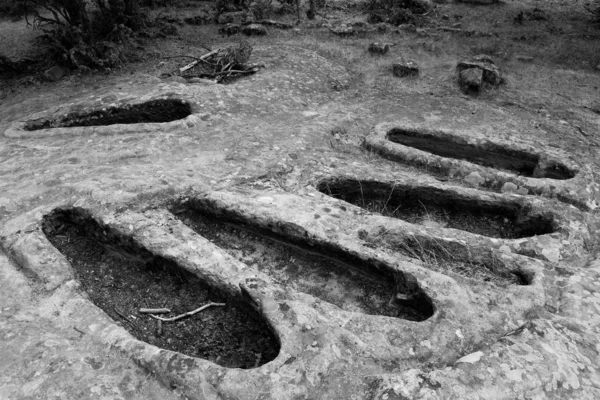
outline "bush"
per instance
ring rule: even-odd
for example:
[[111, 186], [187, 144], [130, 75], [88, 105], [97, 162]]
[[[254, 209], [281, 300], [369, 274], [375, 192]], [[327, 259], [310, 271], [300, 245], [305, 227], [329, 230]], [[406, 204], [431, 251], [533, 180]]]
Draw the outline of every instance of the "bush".
[[18, 20], [22, 18], [29, 13], [33, 12], [33, 6], [26, 4], [29, 3], [25, 0], [0, 0], [0, 19], [3, 17], [8, 18], [14, 20]]
[[44, 33], [41, 38], [49, 47], [51, 55], [71, 67], [82, 69], [105, 69], [114, 68], [122, 64], [124, 58], [119, 44], [127, 41], [133, 31], [139, 30], [146, 25], [139, 8], [138, 0], [93, 0], [90, 13], [87, 0], [27, 0], [36, 6], [31, 24], [36, 28], [41, 29]]

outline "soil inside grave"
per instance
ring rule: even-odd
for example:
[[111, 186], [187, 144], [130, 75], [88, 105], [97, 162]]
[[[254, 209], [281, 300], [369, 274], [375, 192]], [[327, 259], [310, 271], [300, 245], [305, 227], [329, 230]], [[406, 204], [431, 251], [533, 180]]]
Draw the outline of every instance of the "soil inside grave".
[[575, 173], [562, 164], [557, 164], [542, 170], [536, 170], [539, 160], [538, 155], [519, 150], [512, 149], [491, 143], [481, 146], [461, 142], [454, 139], [420, 132], [394, 128], [388, 132], [387, 137], [390, 141], [431, 153], [443, 157], [465, 160], [480, 165], [510, 172], [529, 177], [563, 180], [573, 178]]
[[160, 123], [169, 122], [185, 118], [192, 113], [191, 106], [187, 103], [177, 99], [160, 99], [133, 105], [123, 105], [119, 107], [112, 107], [83, 114], [77, 113], [70, 114], [62, 118], [50, 120], [36, 120], [27, 122], [25, 129], [29, 131], [61, 127], [76, 127], [101, 126], [119, 124], [154, 123]]
[[269, 275], [280, 284], [314, 296], [348, 311], [399, 318], [414, 321], [422, 321], [430, 317], [433, 312], [431, 305], [426, 299], [415, 299], [411, 305], [391, 301], [395, 291], [394, 277], [372, 276], [364, 272], [368, 268], [360, 265], [352, 265], [321, 254], [315, 251], [310, 251], [265, 234], [261, 233], [249, 226], [244, 226], [236, 222], [227, 221], [223, 216], [219, 217], [187, 208], [182, 207], [172, 211], [183, 223], [239, 260], [252, 267]]
[[[167, 260], [154, 256], [143, 249], [116, 244], [114, 240], [98, 241], [103, 229], [91, 220], [74, 223], [72, 217], [64, 213], [54, 213], [44, 220], [44, 232], [49, 240], [70, 262], [83, 290], [94, 304], [99, 307], [138, 339], [162, 348], [205, 359], [225, 367], [238, 368], [254, 368], [273, 360], [279, 353], [280, 344], [269, 326], [254, 310], [204, 283], [197, 277]], [[139, 314], [139, 308], [167, 308], [171, 310], [171, 314], [160, 314], [164, 317], [173, 317], [196, 309], [210, 302], [226, 303], [225, 307], [215, 306], [189, 317], [173, 322], [162, 322], [162, 333], [158, 333], [158, 322], [146, 314]]]
[[431, 228], [449, 228], [462, 230], [489, 237], [511, 239], [545, 234], [554, 232], [553, 220], [544, 217], [524, 218], [517, 205], [489, 204], [468, 199], [455, 198], [441, 190], [430, 188], [417, 189], [373, 181], [361, 181], [351, 179], [321, 182], [317, 187], [320, 192], [335, 198], [340, 199], [375, 213], [404, 220], [410, 223], [421, 225]]

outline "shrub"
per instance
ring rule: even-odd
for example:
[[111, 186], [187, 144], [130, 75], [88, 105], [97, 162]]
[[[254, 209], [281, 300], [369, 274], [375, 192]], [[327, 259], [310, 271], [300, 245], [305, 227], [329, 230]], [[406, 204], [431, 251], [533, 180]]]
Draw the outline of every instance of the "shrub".
[[70, 66], [81, 69], [107, 69], [116, 67], [122, 64], [124, 57], [119, 45], [126, 41], [130, 36], [132, 32], [140, 29], [145, 26], [145, 22], [139, 10], [138, 0], [93, 0], [89, 11], [90, 4], [85, 0], [28, 0], [27, 2], [35, 5], [32, 22], [26, 21], [43, 31], [42, 40], [49, 47], [50, 55]]

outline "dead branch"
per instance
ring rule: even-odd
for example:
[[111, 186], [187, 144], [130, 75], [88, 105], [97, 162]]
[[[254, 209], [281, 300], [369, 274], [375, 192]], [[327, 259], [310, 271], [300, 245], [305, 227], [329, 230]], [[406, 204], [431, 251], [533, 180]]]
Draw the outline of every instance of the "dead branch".
[[188, 316], [192, 316], [212, 306], [224, 306], [227, 304], [223, 303], [217, 303], [211, 302], [199, 308], [194, 310], [174, 317], [168, 318], [164, 318], [151, 314], [150, 315], [151, 317], [160, 321], [167, 322], [173, 322], [186, 317]]
[[214, 54], [218, 53], [219, 49], [217, 49], [205, 54], [193, 62], [179, 69], [180, 73], [184, 72], [192, 68], [200, 62], [205, 60]]
[[139, 311], [140, 313], [151, 314], [159, 314], [170, 313], [171, 311], [170, 309], [164, 308], [140, 308]]
[[130, 319], [118, 309], [115, 307], [113, 307], [113, 309], [117, 315], [118, 315], [122, 318], [132, 326], [137, 329], [139, 329], [137, 325]]

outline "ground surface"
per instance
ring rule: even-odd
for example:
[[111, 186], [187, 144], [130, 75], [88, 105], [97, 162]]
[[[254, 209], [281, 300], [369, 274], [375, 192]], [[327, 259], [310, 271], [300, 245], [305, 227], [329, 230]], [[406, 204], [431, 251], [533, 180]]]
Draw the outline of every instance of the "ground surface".
[[[314, 22], [305, 21], [292, 31], [269, 27], [267, 37], [249, 39], [255, 48], [250, 61], [265, 66], [256, 74], [225, 86], [164, 75], [190, 61], [166, 56], [205, 54], [204, 44], [223, 48], [241, 37], [219, 37], [217, 25], [179, 26], [180, 36], [150, 42], [142, 59], [110, 74], [70, 75], [55, 83], [21, 80], [0, 84], [0, 264], [0, 399], [124, 398], [129, 399], [208, 398], [255, 399], [558, 398], [600, 398], [600, 302], [600, 263], [596, 253], [598, 242], [597, 179], [600, 120], [600, 33], [576, 1], [510, 1], [488, 6], [441, 3], [417, 31], [368, 32], [344, 39], [332, 34], [327, 27], [367, 19], [355, 9], [325, 8]], [[131, 303], [121, 313], [133, 321], [138, 306], [182, 305], [175, 313], [189, 311], [195, 303], [233, 299], [250, 304], [260, 314], [263, 334], [272, 328], [279, 344], [245, 343], [236, 320], [245, 320], [242, 312], [221, 317], [216, 307], [185, 323], [179, 348], [162, 343], [170, 338], [136, 331], [123, 317], [102, 306], [76, 271], [84, 262], [95, 266], [101, 292], [116, 285], [111, 269], [146, 262], [125, 257], [118, 241], [116, 253], [94, 244], [82, 226], [72, 228], [82, 246], [78, 251], [67, 235], [47, 236], [41, 229], [43, 218], [55, 209], [75, 206], [90, 211], [107, 230], [193, 272], [225, 297], [186, 294], [178, 300], [157, 289], [155, 296], [168, 296], [162, 304]], [[379, 123], [394, 121], [397, 127], [421, 125], [434, 130], [450, 129], [468, 138], [501, 141], [560, 157], [581, 170], [574, 180], [507, 178], [542, 195], [496, 192], [472, 179], [481, 175], [429, 174], [426, 168], [394, 162], [361, 147], [362, 139]], [[480, 225], [470, 231], [441, 211], [404, 221], [371, 213], [316, 191], [319, 181], [340, 176], [432, 187], [483, 205], [509, 203], [555, 222], [552, 233], [510, 239]], [[169, 97], [191, 103], [193, 115], [182, 122], [27, 130], [18, 127], [40, 117], [60, 118], [71, 112]], [[495, 58], [508, 83], [474, 97], [464, 96], [456, 85], [455, 66], [459, 60], [483, 52]], [[193, 217], [193, 210], [177, 218], [166, 211], [176, 200], [184, 204], [197, 198], [201, 206], [236, 214], [244, 222], [245, 232]], [[14, 59], [30, 54], [32, 33], [20, 23], [1, 21], [0, 52]], [[399, 79], [391, 74], [391, 64], [398, 56], [415, 60], [422, 69], [417, 78]], [[366, 49], [370, 42], [395, 42], [387, 56], [370, 56]], [[185, 345], [203, 328], [201, 321], [217, 326], [186, 350]], [[250, 350], [239, 360], [228, 359], [240, 342]], [[546, 19], [514, 19], [538, 7]], [[277, 233], [279, 242], [253, 234], [256, 227]], [[152, 345], [185, 352], [193, 358], [161, 350]], [[195, 14], [192, 8], [172, 12], [181, 17]], [[407, 307], [419, 310], [418, 316], [397, 311]], [[164, 279], [161, 290], [177, 285]], [[280, 242], [289, 237], [297, 248]], [[442, 260], [458, 264], [448, 269]]]

